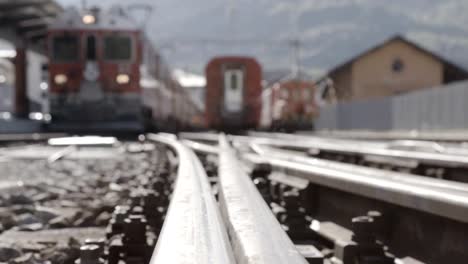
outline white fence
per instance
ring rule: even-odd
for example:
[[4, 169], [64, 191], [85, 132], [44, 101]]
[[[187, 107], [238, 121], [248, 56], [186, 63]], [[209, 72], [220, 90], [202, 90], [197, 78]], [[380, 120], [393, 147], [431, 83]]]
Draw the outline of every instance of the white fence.
[[330, 129], [331, 130], [417, 130], [428, 131], [468, 129], [468, 81], [463, 81], [449, 85], [392, 97], [383, 98], [363, 101], [345, 102], [327, 106], [321, 108], [321, 113], [315, 124], [317, 129], [322, 130]]

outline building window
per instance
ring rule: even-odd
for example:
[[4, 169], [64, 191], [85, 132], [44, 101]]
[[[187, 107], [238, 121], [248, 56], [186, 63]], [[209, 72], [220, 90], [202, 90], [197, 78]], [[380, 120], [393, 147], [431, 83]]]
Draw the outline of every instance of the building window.
[[403, 62], [400, 58], [396, 58], [398, 59], [395, 59], [392, 65], [392, 71], [395, 73], [399, 73], [403, 71], [404, 70], [404, 66], [405, 66]]
[[289, 93], [287, 89], [283, 88], [281, 92], [281, 95], [283, 99], [288, 99], [289, 95]]

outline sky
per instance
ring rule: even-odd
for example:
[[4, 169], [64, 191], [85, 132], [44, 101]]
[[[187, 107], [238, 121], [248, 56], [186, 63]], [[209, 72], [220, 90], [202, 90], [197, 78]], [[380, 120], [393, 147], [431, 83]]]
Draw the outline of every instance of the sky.
[[[432, 50], [460, 64], [468, 66], [468, 47], [468, 0], [238, 0], [131, 0], [124, 3], [149, 3], [154, 9], [147, 28], [148, 35], [171, 63], [179, 67], [201, 73], [209, 58], [218, 54], [247, 55], [256, 56], [268, 69], [287, 68], [292, 65], [292, 49], [285, 42], [299, 34], [305, 45], [301, 51], [301, 61], [308, 71], [323, 72], [393, 34], [401, 34]], [[227, 38], [249, 41], [236, 45], [216, 44], [213, 40], [222, 40]], [[87, 0], [88, 5], [111, 5], [122, 2], [111, 0]], [[64, 6], [72, 5], [81, 6], [82, 0], [56, 0]], [[283, 40], [281, 44], [270, 40]]]

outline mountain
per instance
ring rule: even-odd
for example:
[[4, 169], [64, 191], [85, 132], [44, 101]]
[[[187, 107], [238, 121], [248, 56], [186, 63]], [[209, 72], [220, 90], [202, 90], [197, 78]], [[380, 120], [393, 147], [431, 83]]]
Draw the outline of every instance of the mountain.
[[[468, 28], [464, 25], [468, 23], [468, 1], [464, 0], [338, 0], [189, 0], [182, 1], [164, 0], [153, 1], [147, 0], [136, 0], [131, 3], [147, 3], [154, 6], [154, 12], [147, 24], [148, 34], [174, 66], [201, 73], [210, 57], [221, 54], [245, 54], [257, 57], [262, 63], [266, 70], [287, 69], [292, 63], [292, 50], [291, 40], [298, 36], [301, 42], [301, 66], [310, 73], [319, 74], [360, 52], [397, 33], [402, 35], [462, 66], [468, 68]], [[111, 5], [117, 2], [110, 0], [88, 1], [89, 4]], [[58, 0], [64, 5], [79, 4], [79, 0]]]

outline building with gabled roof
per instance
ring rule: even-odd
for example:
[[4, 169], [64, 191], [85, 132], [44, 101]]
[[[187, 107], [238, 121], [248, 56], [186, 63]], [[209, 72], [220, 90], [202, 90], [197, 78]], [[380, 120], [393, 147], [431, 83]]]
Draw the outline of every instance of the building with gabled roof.
[[397, 35], [359, 54], [330, 70], [326, 76], [333, 81], [333, 85], [328, 87], [323, 94], [324, 98], [328, 101], [344, 101], [374, 98], [389, 96], [408, 92], [421, 89], [429, 88], [462, 80], [468, 79], [468, 71], [436, 54], [401, 36]]

